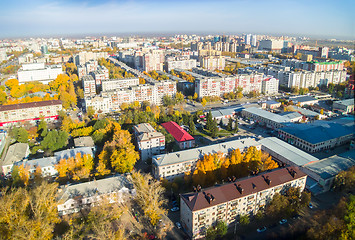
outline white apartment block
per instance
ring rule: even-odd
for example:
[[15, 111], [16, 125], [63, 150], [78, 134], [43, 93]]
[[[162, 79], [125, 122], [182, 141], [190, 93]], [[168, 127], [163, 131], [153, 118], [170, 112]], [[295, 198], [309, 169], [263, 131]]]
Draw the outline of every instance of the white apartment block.
[[77, 67], [78, 75], [79, 79], [88, 74], [96, 70], [97, 70], [98, 66], [98, 62], [95, 60], [91, 60], [87, 62], [86, 63], [81, 65], [77, 65]]
[[263, 79], [261, 88], [261, 92], [266, 95], [272, 94], [276, 94], [278, 93], [279, 85], [279, 80], [273, 77], [268, 77], [270, 78]]
[[260, 93], [261, 91], [262, 86], [262, 82], [265, 77], [267, 77], [262, 74], [256, 73], [253, 73], [249, 74], [239, 74], [237, 75], [237, 79], [236, 86], [238, 87], [242, 87], [243, 89], [243, 93], [248, 93], [253, 91], [258, 92]]
[[163, 153], [165, 150], [165, 137], [162, 133], [158, 132], [148, 123], [143, 123], [141, 124], [135, 125], [133, 128], [135, 137], [142, 161], [145, 161], [155, 155]]
[[108, 79], [102, 80], [102, 91], [109, 91], [123, 88], [127, 88], [133, 86], [139, 85], [139, 78], [126, 78], [122, 79]]
[[217, 69], [220, 70], [224, 70], [225, 66], [225, 57], [223, 56], [206, 56], [204, 57], [200, 57], [200, 63], [201, 67], [202, 67], [209, 70], [213, 70]]
[[20, 84], [23, 83], [34, 81], [38, 81], [44, 83], [42, 84], [47, 84], [51, 81], [55, 79], [56, 79], [59, 74], [63, 74], [62, 66], [60, 65], [45, 66], [45, 64], [43, 63], [31, 63], [29, 64], [24, 64], [18, 71], [18, 79]]
[[82, 209], [89, 208], [96, 205], [105, 198], [107, 199], [109, 203], [116, 203], [114, 202], [123, 203], [126, 199], [135, 195], [135, 190], [132, 185], [126, 177], [122, 175], [110, 177], [104, 179], [71, 185], [63, 189], [59, 189], [58, 199], [57, 203], [57, 207], [59, 215], [61, 216], [78, 212]]
[[46, 118], [51, 118], [55, 119], [58, 118], [58, 111], [62, 110], [62, 102], [59, 100], [49, 100], [47, 101], [36, 102], [28, 103], [24, 103], [8, 105], [4, 105], [0, 106], [0, 126], [11, 124], [21, 121], [35, 121], [40, 120], [41, 117]]
[[119, 110], [119, 108], [115, 109], [113, 103], [112, 105], [112, 100], [111, 98], [106, 96], [102, 96], [96, 95], [97, 96], [89, 97], [85, 97], [84, 99], [83, 106], [86, 110], [86, 112], [88, 108], [91, 107], [95, 110], [95, 112], [103, 113], [107, 113], [111, 111]]
[[241, 215], [255, 215], [260, 209], [264, 209], [267, 204], [271, 201], [275, 193], [284, 194], [291, 187], [299, 188], [303, 192], [306, 183], [307, 175], [296, 167], [290, 167], [275, 170], [271, 172], [261, 173], [256, 176], [239, 180], [221, 185], [221, 186], [198, 190], [195, 192], [183, 194], [180, 195], [180, 214], [181, 224], [191, 239], [197, 239], [205, 237], [206, 231], [209, 227], [219, 221], [223, 221], [228, 224], [235, 223], [239, 219]]
[[101, 85], [101, 82], [104, 80], [109, 79], [109, 72], [107, 68], [103, 66], [99, 66], [98, 65], [97, 70], [90, 72], [90, 75], [95, 79], [96, 85]]
[[169, 73], [172, 70], [177, 68], [182, 69], [191, 69], [196, 67], [197, 61], [195, 59], [191, 59], [175, 60], [169, 60], [169, 58], [166, 62], [166, 69]]
[[94, 78], [90, 75], [86, 75], [82, 77], [82, 84], [84, 92], [84, 96], [86, 97], [89, 96], [95, 96], [96, 94], [96, 83]]
[[149, 72], [154, 70], [159, 71], [163, 71], [164, 63], [165, 59], [164, 52], [163, 50], [151, 50], [150, 52], [143, 55], [143, 71]]
[[82, 65], [91, 60], [97, 60], [101, 58], [105, 58], [105, 59], [109, 57], [108, 53], [106, 52], [89, 52], [83, 51], [76, 55], [75, 54], [73, 58], [75, 65]]
[[36, 171], [37, 166], [41, 169], [42, 177], [55, 177], [58, 175], [58, 171], [56, 170], [55, 165], [58, 164], [58, 159], [55, 157], [45, 157], [45, 158], [29, 160], [25, 161], [19, 162], [15, 165], [21, 166], [19, 165], [24, 165], [25, 168], [29, 168], [30, 178], [34, 178], [34, 174]]
[[205, 146], [203, 147], [190, 149], [176, 152], [153, 156], [152, 166], [152, 172], [153, 176], [157, 179], [166, 178], [170, 180], [174, 179], [175, 177], [182, 176], [194, 170], [196, 166], [197, 162], [202, 156], [215, 153], [222, 153], [225, 155], [229, 153], [230, 151], [238, 149], [242, 152], [251, 146], [255, 146], [259, 150], [261, 149], [261, 145], [251, 138], [245, 138], [245, 139], [230, 141], [222, 143]]

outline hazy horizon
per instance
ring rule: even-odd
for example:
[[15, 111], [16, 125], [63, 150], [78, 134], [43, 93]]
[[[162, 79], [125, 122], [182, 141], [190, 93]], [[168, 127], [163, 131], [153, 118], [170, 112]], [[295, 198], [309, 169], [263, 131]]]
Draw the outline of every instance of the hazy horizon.
[[313, 38], [332, 38], [344, 40], [355, 40], [354, 21], [352, 21], [352, 10], [355, 5], [351, 0], [345, 0], [340, 3], [335, 1], [275, 0], [267, 1], [257, 0], [253, 1], [241, 0], [204, 1], [200, 0], [192, 1], [183, 0], [179, 1], [145, 0], [105, 0], [101, 1], [87, 0], [70, 1], [66, 0], [16, 0], [0, 4], [0, 20], [3, 24], [0, 28], [0, 38], [54, 37], [120, 35], [188, 34], [234, 34], [249, 33], [271, 35], [303, 36]]

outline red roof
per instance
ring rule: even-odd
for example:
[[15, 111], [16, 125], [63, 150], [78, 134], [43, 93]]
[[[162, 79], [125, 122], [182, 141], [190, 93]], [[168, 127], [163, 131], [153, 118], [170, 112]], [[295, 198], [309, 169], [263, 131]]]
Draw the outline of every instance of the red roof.
[[187, 132], [183, 129], [176, 123], [172, 121], [164, 123], [161, 125], [174, 137], [176, 141], [180, 142], [194, 140], [194, 138]]

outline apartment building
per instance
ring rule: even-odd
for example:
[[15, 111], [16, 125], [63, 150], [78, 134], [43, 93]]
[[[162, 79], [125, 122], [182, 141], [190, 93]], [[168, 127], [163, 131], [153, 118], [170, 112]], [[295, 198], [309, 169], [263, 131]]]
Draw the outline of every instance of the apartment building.
[[269, 77], [262, 80], [261, 91], [263, 94], [268, 95], [277, 94], [279, 89], [279, 80], [273, 77]]
[[165, 137], [162, 133], [158, 132], [148, 123], [143, 123], [141, 124], [135, 125], [133, 128], [135, 137], [142, 161], [145, 161], [155, 155], [162, 154], [165, 150]]
[[201, 57], [199, 58], [200, 64], [200, 66], [206, 69], [210, 70], [214, 70], [218, 69], [219, 70], [224, 70], [225, 66], [225, 57], [223, 56], [204, 56], [206, 57]]
[[236, 86], [238, 87], [242, 87], [243, 89], [242, 93], [246, 94], [253, 91], [258, 92], [260, 93], [262, 89], [262, 81], [267, 77], [262, 74], [258, 73], [251, 73], [249, 74], [238, 74], [237, 77]]
[[203, 189], [190, 193], [180, 195], [180, 217], [182, 225], [191, 239], [197, 239], [205, 237], [207, 228], [219, 221], [223, 221], [228, 224], [235, 223], [241, 215], [255, 215], [260, 209], [264, 209], [267, 204], [271, 201], [276, 192], [283, 194], [291, 187], [299, 188], [303, 191], [306, 183], [307, 175], [296, 167], [288, 167], [257, 175], [253, 177], [247, 178], [224, 184], [220, 186]]
[[155, 70], [158, 71], [163, 71], [165, 57], [164, 52], [163, 50], [152, 50], [148, 53], [145, 53], [142, 58], [143, 62], [142, 70], [148, 72]]
[[225, 155], [229, 153], [230, 151], [238, 149], [242, 152], [251, 146], [255, 146], [259, 150], [261, 149], [261, 145], [252, 138], [245, 138], [245, 139], [230, 141], [222, 143], [210, 145], [202, 147], [185, 150], [180, 151], [176, 152], [153, 156], [152, 167], [152, 172], [153, 176], [157, 179], [166, 178], [171, 180], [179, 176], [184, 176], [186, 172], [192, 172], [196, 166], [197, 161], [205, 155], [216, 153], [222, 153]]
[[96, 83], [94, 78], [90, 75], [86, 75], [82, 77], [82, 84], [84, 92], [84, 96], [86, 97], [89, 96], [95, 96], [96, 94]]
[[57, 202], [57, 206], [58, 212], [60, 216], [66, 215], [78, 212], [82, 209], [89, 208], [96, 205], [101, 201], [105, 199], [111, 203], [117, 202], [122, 203], [128, 198], [132, 197], [135, 193], [133, 186], [129, 181], [124, 175], [117, 175], [119, 176], [109, 177], [104, 179], [71, 185], [69, 185], [63, 189], [60, 187]]
[[89, 107], [92, 107], [95, 111], [96, 112], [103, 113], [107, 113], [111, 111], [114, 111], [119, 110], [119, 106], [115, 106], [112, 102], [112, 98], [107, 96], [104, 96], [96, 95], [94, 96], [89, 96], [84, 98], [83, 104], [83, 108], [87, 111]]
[[92, 72], [96, 70], [97, 70], [98, 66], [98, 61], [94, 60], [90, 60], [84, 64], [80, 65], [77, 66], [78, 76], [80, 80], [83, 76], [84, 76], [91, 73]]
[[259, 43], [259, 48], [260, 50], [276, 52], [281, 52], [281, 51], [284, 47], [284, 41], [282, 40], [261, 40]]
[[90, 72], [90, 74], [95, 80], [96, 85], [99, 86], [100, 86], [102, 81], [108, 79], [109, 79], [109, 72], [107, 68], [103, 66], [99, 66], [98, 65], [97, 70]]
[[47, 101], [36, 102], [28, 103], [23, 103], [8, 105], [0, 105], [0, 126], [11, 124], [18, 122], [27, 121], [34, 121], [38, 120], [42, 117], [46, 119], [58, 119], [58, 111], [62, 110], [62, 102], [59, 100], [49, 100]]
[[85, 63], [90, 61], [91, 60], [97, 60], [101, 58], [105, 58], [105, 59], [109, 57], [109, 54], [106, 52], [91, 52], [83, 51], [73, 56], [73, 59], [76, 66], [85, 64]]
[[103, 92], [108, 91], [119, 89], [126, 88], [139, 85], [139, 78], [125, 78], [121, 79], [106, 79], [102, 80], [101, 84], [102, 86], [102, 90]]
[[187, 56], [178, 56], [176, 57], [168, 57], [166, 60], [165, 65], [165, 69], [168, 73], [169, 72], [174, 69], [178, 68], [181, 69], [191, 69], [196, 67], [197, 66], [197, 62], [195, 59], [191, 59]]
[[64, 73], [61, 65], [57, 65], [45, 66], [45, 63], [30, 63], [28, 64], [23, 64], [21, 68], [19, 69], [17, 74], [18, 76], [19, 84], [25, 83], [27, 82], [38, 81], [44, 83], [42, 84], [47, 84], [51, 81], [57, 78], [58, 75]]

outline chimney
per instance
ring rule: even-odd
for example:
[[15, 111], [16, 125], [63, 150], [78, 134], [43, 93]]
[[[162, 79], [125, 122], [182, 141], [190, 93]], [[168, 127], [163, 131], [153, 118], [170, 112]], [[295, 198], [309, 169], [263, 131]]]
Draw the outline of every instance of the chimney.
[[256, 186], [253, 182], [252, 184], [252, 188], [255, 189], [256, 187]]
[[241, 195], [243, 192], [243, 187], [242, 189], [241, 184], [236, 185], [235, 183], [237, 189], [240, 193]]
[[271, 182], [272, 181], [268, 178], [270, 177], [268, 176], [265, 177], [263, 174], [263, 177], [265, 181], [269, 186]]
[[176, 153], [177, 157], [180, 158], [180, 154], [178, 153]]

